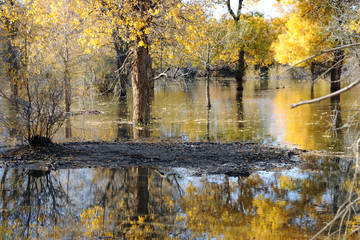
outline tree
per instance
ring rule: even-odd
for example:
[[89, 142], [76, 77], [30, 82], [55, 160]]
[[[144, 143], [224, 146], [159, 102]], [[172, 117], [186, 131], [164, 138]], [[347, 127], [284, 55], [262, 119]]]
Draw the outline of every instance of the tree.
[[[235, 74], [235, 76], [237, 84], [237, 90], [242, 91], [243, 89], [243, 79], [245, 75], [246, 66], [245, 61], [245, 52], [244, 47], [241, 43], [240, 45], [237, 50], [238, 50], [237, 68]], [[236, 29], [238, 29], [240, 24], [240, 20], [242, 13], [243, 4], [243, 0], [238, 0], [237, 8], [236, 13], [234, 11], [232, 7], [231, 2], [230, 0], [221, 0], [217, 3], [222, 3], [226, 5], [228, 12], [231, 16], [232, 17], [235, 28]], [[248, 2], [250, 3], [250, 4], [258, 2], [258, 0], [253, 0]]]
[[206, 14], [205, 9], [212, 7], [201, 1], [193, 1], [192, 3], [187, 5], [187, 15], [190, 20], [186, 20], [184, 24], [180, 25], [183, 27], [174, 34], [177, 41], [177, 45], [180, 45], [186, 60], [199, 67], [205, 70], [206, 78], [206, 85], [207, 107], [210, 108], [211, 106], [209, 85], [211, 72], [218, 63], [219, 65], [219, 56], [221, 52], [221, 47], [227, 40], [227, 35], [226, 28], [210, 15]]
[[[48, 53], [49, 55], [43, 55], [43, 61], [50, 62], [53, 68], [58, 68], [59, 75], [63, 78], [65, 111], [70, 113], [71, 109], [72, 99], [72, 86], [71, 82], [76, 79], [75, 67], [81, 63], [81, 57], [85, 55], [84, 50], [79, 43], [79, 39], [84, 38], [83, 30], [85, 25], [84, 20], [85, 15], [79, 14], [77, 10], [86, 7], [85, 1], [71, 0], [62, 0], [52, 1], [50, 5], [49, 5], [48, 1], [40, 0], [37, 0], [28, 2], [27, 7], [33, 19], [40, 27], [40, 35], [35, 47]], [[51, 38], [45, 37], [51, 35]], [[50, 50], [49, 52], [45, 50]]]
[[125, 0], [119, 1], [108, 0], [106, 1], [93, 1], [93, 5], [99, 15], [110, 20], [112, 26], [115, 26], [115, 29], [119, 29], [119, 37], [131, 44], [131, 53], [125, 61], [129, 61], [131, 66], [131, 73], [133, 96], [133, 122], [136, 123], [147, 124], [150, 120], [150, 91], [153, 80], [152, 72], [151, 59], [149, 53], [149, 47], [151, 43], [149, 39], [149, 35], [154, 29], [154, 25], [157, 19], [163, 17], [166, 13], [164, 10], [168, 4], [164, 1], [151, 1], [139, 0], [135, 1]]
[[[4, 18], [11, 23], [16, 25], [16, 34], [11, 35], [10, 48], [17, 53], [8, 52], [9, 58], [4, 61], [3, 73], [9, 77], [11, 81], [11, 85], [10, 90], [6, 88], [1, 89], [0, 95], [3, 99], [2, 103], [3, 111], [11, 113], [8, 115], [4, 114], [1, 118], [2, 123], [11, 130], [16, 126], [18, 137], [26, 141], [32, 146], [47, 145], [51, 143], [51, 139], [61, 125], [64, 116], [62, 107], [59, 101], [62, 99], [63, 87], [60, 82], [53, 67], [48, 66], [45, 56], [47, 52], [47, 48], [39, 48], [38, 42], [41, 36], [41, 27], [31, 10], [34, 5], [28, 5], [27, 2], [16, 2], [10, 1], [10, 5], [3, 9]], [[7, 28], [5, 23], [5, 33]]]
[[24, 19], [26, 16], [24, 12], [25, 11], [24, 7], [21, 2], [14, 0], [9, 1], [1, 2], [0, 7], [1, 32], [1, 36], [3, 39], [2, 49], [1, 53], [3, 61], [3, 73], [11, 85], [12, 97], [16, 98], [18, 93], [19, 86], [21, 83], [21, 73], [23, 70], [25, 62], [24, 53], [21, 48], [21, 34], [24, 33], [23, 30], [25, 22]]
[[[340, 84], [342, 69], [344, 63], [345, 53], [343, 49], [339, 49], [309, 58], [312, 55], [330, 48], [334, 48], [351, 43], [351, 39], [346, 37], [346, 29], [354, 13], [354, 8], [350, 5], [356, 5], [356, 1], [351, 1], [329, 0], [325, 1], [313, 0], [302, 0], [300, 1], [281, 1], [290, 8], [288, 15], [287, 14], [286, 32], [279, 37], [279, 44], [275, 48], [277, 53], [277, 57], [280, 62], [289, 64], [293, 64], [301, 59], [307, 58], [311, 61], [301, 61], [301, 64], [306, 64], [310, 66], [320, 61], [325, 62], [323, 63], [330, 68], [325, 72], [330, 73], [331, 87], [331, 93], [340, 89]], [[284, 56], [288, 54], [289, 57]]]
[[263, 15], [257, 12], [253, 12], [246, 14], [242, 14], [237, 27], [235, 26], [233, 20], [226, 18], [222, 19], [221, 23], [226, 26], [229, 32], [226, 43], [222, 46], [223, 50], [220, 56], [220, 59], [229, 65], [238, 60], [238, 53], [233, 51], [235, 49], [242, 48], [244, 52], [244, 62], [257, 68], [264, 69], [274, 62], [274, 56], [273, 45], [282, 29], [281, 28], [281, 21], [278, 19], [265, 19]]
[[[321, 28], [321, 24], [314, 19], [310, 19], [302, 16], [300, 12], [292, 12], [284, 17], [285, 25], [285, 32], [278, 36], [278, 41], [274, 48], [275, 52], [275, 57], [278, 62], [284, 64], [288, 64], [292, 65], [305, 58], [312, 55], [328, 46], [328, 42], [323, 40], [327, 37], [319, 30]], [[305, 62], [301, 65], [310, 67], [312, 71], [312, 75], [315, 76], [314, 66], [319, 63], [326, 60], [325, 57], [327, 56], [320, 56], [317, 58], [315, 58], [308, 62]]]

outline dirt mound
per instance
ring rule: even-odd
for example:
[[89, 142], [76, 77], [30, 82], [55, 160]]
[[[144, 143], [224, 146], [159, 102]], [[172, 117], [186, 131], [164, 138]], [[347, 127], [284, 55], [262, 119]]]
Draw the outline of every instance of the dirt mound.
[[79, 168], [92, 167], [105, 167], [109, 168], [137, 166], [144, 166], [165, 168], [182, 167], [195, 169], [200, 174], [206, 173], [215, 174], [225, 174], [231, 176], [248, 176], [252, 172], [259, 170], [268, 170], [276, 168], [289, 168], [299, 163], [293, 156], [301, 153], [301, 150], [291, 150], [282, 148], [265, 146], [257, 144], [244, 142], [226, 143], [182, 142], [170, 142], [160, 141], [158, 142], [93, 142], [56, 144], [50, 148], [38, 148], [24, 147], [11, 150], [0, 155], [0, 160], [3, 166], [8, 166], [16, 168], [37, 169]]

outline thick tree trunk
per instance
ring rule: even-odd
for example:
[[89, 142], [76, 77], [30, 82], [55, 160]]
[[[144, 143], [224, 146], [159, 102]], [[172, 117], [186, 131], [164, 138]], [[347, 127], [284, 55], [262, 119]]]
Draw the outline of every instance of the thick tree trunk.
[[136, 42], [135, 44], [133, 52], [133, 57], [131, 69], [132, 86], [133, 94], [133, 120], [134, 124], [145, 124], [149, 122], [150, 116], [149, 80], [148, 71], [149, 57], [147, 48], [142, 46], [140, 47]]
[[237, 69], [235, 72], [235, 76], [237, 85], [237, 89], [238, 91], [242, 91], [243, 89], [243, 81], [245, 73], [246, 66], [245, 65], [245, 52], [242, 47], [239, 51], [238, 56], [238, 62]]
[[333, 92], [337, 91], [341, 89], [341, 81], [340, 83], [342, 69], [344, 57], [344, 51], [340, 49], [335, 51], [334, 52], [333, 66], [335, 66], [331, 71], [330, 76], [331, 74], [331, 92]]

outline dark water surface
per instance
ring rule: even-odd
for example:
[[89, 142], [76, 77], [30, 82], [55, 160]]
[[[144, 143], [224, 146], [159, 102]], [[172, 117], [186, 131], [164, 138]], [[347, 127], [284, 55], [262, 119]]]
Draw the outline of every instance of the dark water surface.
[[[256, 172], [247, 177], [199, 176], [191, 169], [157, 169], [141, 167], [108, 169], [98, 168], [40, 171], [4, 168], [0, 169], [1, 190], [0, 195], [1, 218], [0, 235], [3, 239], [215, 239], [309, 239], [330, 221], [351, 192], [358, 194], [358, 180], [353, 178], [354, 167], [352, 162], [342, 157], [314, 156], [303, 156], [298, 160], [306, 163], [288, 171]], [[117, 140], [143, 137], [155, 139], [170, 139], [184, 141], [235, 141], [248, 140], [267, 144], [330, 152], [351, 152], [349, 147], [357, 136], [357, 127], [352, 125], [351, 130], [334, 128], [346, 123], [354, 113], [358, 89], [354, 89], [341, 97], [340, 103], [328, 100], [316, 104], [290, 109], [290, 104], [327, 94], [330, 85], [325, 81], [319, 81], [312, 89], [309, 83], [281, 79], [268, 81], [252, 80], [247, 81], [242, 95], [238, 94], [233, 81], [227, 80], [214, 81], [211, 85], [212, 110], [207, 112], [205, 96], [205, 83], [201, 81], [187, 82], [157, 82], [152, 107], [152, 123], [144, 128], [131, 126], [131, 99], [109, 102], [112, 96], [104, 96], [95, 100], [89, 107], [105, 113], [100, 115], [77, 116], [69, 118], [56, 137], [57, 141]], [[354, 230], [359, 223], [360, 218], [355, 215], [349, 215], [348, 233]], [[341, 109], [339, 113], [332, 112], [334, 108]], [[335, 222], [333, 230], [340, 226]]]

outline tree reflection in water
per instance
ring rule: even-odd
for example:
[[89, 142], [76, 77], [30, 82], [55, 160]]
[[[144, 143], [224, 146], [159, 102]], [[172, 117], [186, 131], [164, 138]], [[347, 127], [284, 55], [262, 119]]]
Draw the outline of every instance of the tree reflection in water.
[[[338, 158], [305, 156], [307, 170], [296, 169], [285, 173], [279, 172], [263, 172], [255, 173], [248, 177], [205, 176], [199, 177], [188, 175], [188, 170], [174, 170], [178, 173], [165, 174], [158, 170], [145, 167], [102, 169], [89, 169], [49, 171], [35, 171], [11, 169], [1, 169], [1, 218], [0, 237], [5, 238], [70, 239], [74, 238], [91, 239], [107, 238], [122, 239], [165, 239], [169, 238], [188, 239], [196, 238], [201, 239], [215, 238], [230, 239], [308, 239], [323, 227], [325, 222], [330, 222], [338, 210], [342, 208], [341, 204], [349, 198], [351, 177], [355, 174], [351, 162]], [[357, 218], [352, 214], [349, 229], [354, 229]], [[322, 173], [311, 171], [311, 168], [321, 169]], [[341, 224], [333, 221], [333, 229]]]
[[[55, 175], [49, 171], [33, 170], [27, 170], [9, 169], [7, 168], [3, 170], [1, 180], [1, 233], [2, 237], [9, 237], [14, 239], [29, 238], [43, 238], [50, 237], [49, 232], [55, 232], [57, 227], [63, 225], [62, 221], [63, 217], [69, 214], [65, 208], [69, 203], [68, 197], [61, 184]], [[43, 231], [44, 226], [50, 229]], [[33, 231], [37, 229], [40, 231]]]

